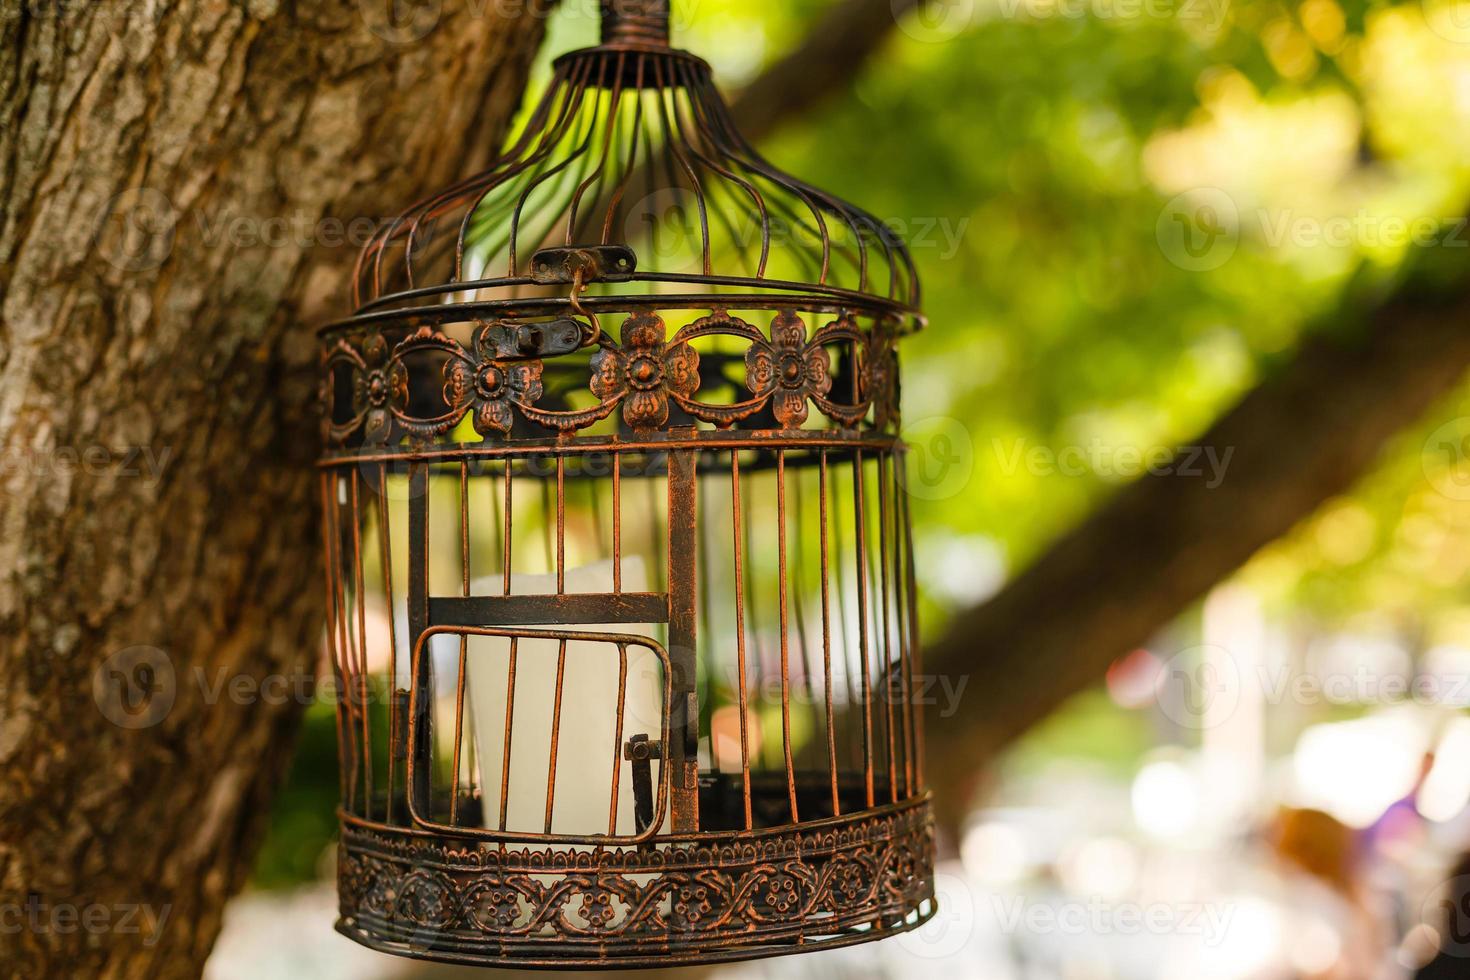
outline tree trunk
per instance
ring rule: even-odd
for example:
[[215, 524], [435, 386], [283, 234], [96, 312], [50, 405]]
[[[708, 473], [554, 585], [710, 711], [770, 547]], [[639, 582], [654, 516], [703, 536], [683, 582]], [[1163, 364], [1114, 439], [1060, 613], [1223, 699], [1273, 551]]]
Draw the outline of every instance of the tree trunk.
[[179, 978], [198, 974], [218, 930], [223, 902], [241, 885], [302, 704], [294, 683], [254, 689], [264, 676], [309, 677], [317, 656], [322, 579], [311, 467], [316, 449], [314, 324], [346, 311], [345, 273], [375, 222], [479, 164], [518, 104], [529, 62], [541, 40], [542, 8], [485, 4], [396, 4], [388, 0], [255, 0], [87, 4], [51, 1], [10, 4], [0, 17], [0, 274], [4, 333], [0, 346], [0, 451], [4, 451], [0, 549], [0, 959], [9, 975]]

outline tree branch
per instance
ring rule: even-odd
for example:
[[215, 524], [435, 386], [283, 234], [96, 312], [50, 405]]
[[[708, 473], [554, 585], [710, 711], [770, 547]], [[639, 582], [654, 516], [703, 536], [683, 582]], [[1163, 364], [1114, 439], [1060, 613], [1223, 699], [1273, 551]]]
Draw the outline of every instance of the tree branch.
[[1116, 658], [1139, 646], [1267, 543], [1278, 538], [1328, 498], [1345, 490], [1373, 464], [1384, 444], [1459, 383], [1470, 364], [1470, 294], [1462, 290], [1450, 301], [1431, 299], [1408, 289], [1373, 312], [1352, 336], [1313, 337], [1282, 370], [1248, 394], [1196, 442], [1231, 455], [1223, 481], [1211, 490], [1204, 480], [1171, 475], [1148, 476], [1131, 485], [1016, 578], [996, 598], [956, 617], [945, 636], [924, 655], [927, 672], [968, 677], [968, 698], [951, 718], [928, 718], [929, 778], [951, 830], [958, 825], [984, 762], [1075, 693], [1095, 683]]
[[829, 9], [809, 32], [799, 46], [764, 71], [735, 97], [731, 108], [741, 133], [754, 142], [760, 140], [790, 119], [802, 115], [832, 93], [848, 85], [902, 17], [929, 0], [844, 0]]

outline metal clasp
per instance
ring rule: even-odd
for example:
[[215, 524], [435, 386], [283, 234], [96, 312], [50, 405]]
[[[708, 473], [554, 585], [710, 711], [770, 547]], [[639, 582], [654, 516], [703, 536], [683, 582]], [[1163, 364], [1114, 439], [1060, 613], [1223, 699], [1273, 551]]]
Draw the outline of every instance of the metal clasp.
[[621, 245], [593, 245], [589, 246], [555, 247], [543, 248], [531, 256], [530, 276], [537, 284], [569, 284], [579, 281], [583, 283], [598, 282], [622, 282], [630, 280], [636, 271], [637, 263], [636, 255], [631, 248]]
[[642, 834], [652, 824], [654, 807], [651, 761], [663, 759], [662, 744], [657, 740], [650, 740], [646, 734], [638, 734], [630, 737], [624, 747], [624, 758], [633, 763], [633, 786], [635, 806], [635, 833]]

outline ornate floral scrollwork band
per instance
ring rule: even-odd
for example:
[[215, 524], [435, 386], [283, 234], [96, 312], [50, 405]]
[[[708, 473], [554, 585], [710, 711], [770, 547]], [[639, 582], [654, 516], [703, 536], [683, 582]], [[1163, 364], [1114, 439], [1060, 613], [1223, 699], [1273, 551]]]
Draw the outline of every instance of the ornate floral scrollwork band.
[[726, 844], [673, 843], [652, 848], [593, 850], [504, 850], [492, 845], [455, 845], [386, 828], [355, 824], [345, 826], [339, 868], [341, 930], [370, 945], [393, 949], [405, 943], [441, 958], [495, 955], [509, 965], [551, 961], [571, 965], [622, 957], [632, 966], [661, 946], [661, 957], [733, 958], [759, 955], [760, 949], [800, 941], [803, 948], [842, 944], [912, 927], [933, 910], [932, 825], [926, 801], [917, 802], [821, 828], [795, 828]]
[[[550, 432], [571, 432], [591, 426], [619, 410], [626, 427], [641, 433], [668, 427], [676, 405], [687, 419], [723, 428], [756, 426], [792, 431], [810, 424], [812, 406], [835, 428], [890, 431], [897, 423], [897, 373], [894, 350], [896, 326], [880, 316], [866, 330], [850, 315], [840, 315], [812, 332], [800, 313], [785, 310], [774, 315], [768, 335], [753, 325], [720, 309], [679, 328], [671, 339], [663, 317], [648, 311], [627, 316], [616, 342], [604, 334], [590, 360], [586, 389], [598, 400], [588, 408], [552, 408], [539, 404], [546, 389], [543, 373], [551, 361], [525, 355], [517, 340], [525, 325], [506, 320], [478, 323], [467, 347], [437, 327], [423, 326], [401, 331], [396, 343], [388, 338], [395, 331], [369, 327], [335, 336], [324, 351], [321, 397], [325, 408], [324, 436], [329, 447], [342, 447], [357, 439], [370, 446], [437, 439], [454, 430], [468, 415], [476, 432], [485, 439], [509, 439], [519, 417]], [[734, 379], [719, 376], [720, 384], [710, 385], [694, 342], [717, 337], [733, 338], [743, 349], [743, 393]], [[429, 370], [438, 371], [442, 400], [428, 412], [415, 405], [416, 379]], [[701, 387], [735, 389], [737, 397], [724, 403], [700, 398]], [[834, 396], [834, 353], [848, 378], [841, 398]], [[352, 397], [339, 400], [336, 388], [345, 382]]]

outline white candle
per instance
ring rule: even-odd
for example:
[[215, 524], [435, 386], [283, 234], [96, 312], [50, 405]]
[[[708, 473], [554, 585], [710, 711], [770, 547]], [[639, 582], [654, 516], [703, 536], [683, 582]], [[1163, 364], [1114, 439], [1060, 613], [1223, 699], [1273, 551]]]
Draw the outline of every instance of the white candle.
[[[618, 775], [616, 834], [627, 837], [635, 833], [633, 764], [623, 758], [622, 748], [633, 735], [661, 738], [662, 666], [652, 650], [629, 645], [621, 740], [616, 744], [620, 658], [616, 643], [570, 640], [566, 645], [551, 829], [554, 834], [607, 834], [615, 764]], [[518, 642], [505, 810], [507, 831], [544, 832], [559, 645], [557, 640], [520, 638]], [[499, 829], [505, 753], [509, 640], [501, 637], [472, 637], [468, 640], [466, 709], [474, 718], [485, 827]], [[612, 592], [612, 561], [565, 570], [566, 593]], [[514, 595], [555, 594], [556, 575], [512, 574], [511, 590]], [[547, 624], [542, 628], [652, 636], [650, 624]], [[647, 576], [641, 557], [632, 556], [622, 559], [621, 584], [625, 592], [645, 591]], [[473, 594], [499, 595], [504, 579], [490, 576], [472, 582]], [[661, 764], [652, 762], [656, 798]]]

